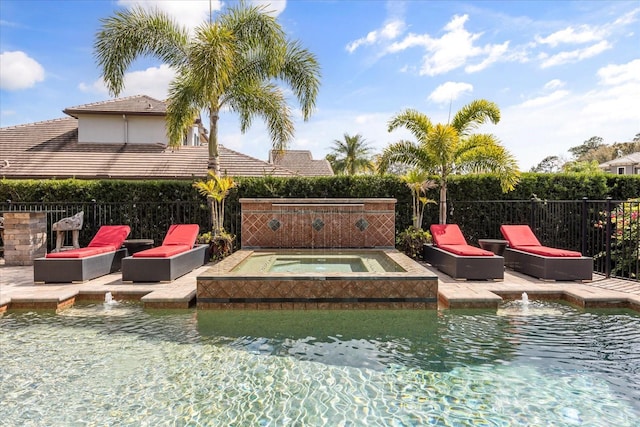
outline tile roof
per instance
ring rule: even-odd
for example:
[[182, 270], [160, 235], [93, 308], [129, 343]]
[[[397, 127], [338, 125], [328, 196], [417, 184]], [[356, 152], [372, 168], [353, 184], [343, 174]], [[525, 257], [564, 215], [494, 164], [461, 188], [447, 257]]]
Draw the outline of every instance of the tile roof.
[[134, 96], [115, 99], [66, 108], [63, 112], [76, 118], [78, 114], [119, 114], [142, 115], [166, 115], [166, 106], [165, 102], [155, 99], [145, 95]]
[[277, 151], [271, 150], [269, 153], [269, 162], [286, 168], [298, 174], [305, 176], [328, 176], [335, 175], [328, 160], [324, 159], [318, 160], [314, 160], [310, 151], [306, 150], [291, 150]]
[[[159, 179], [174, 178], [183, 179], [200, 178], [206, 176], [207, 170], [208, 150], [207, 146], [193, 147], [184, 147], [174, 150], [163, 145], [143, 144], [114, 144], [78, 143], [78, 120], [74, 118], [62, 118], [46, 121], [9, 127], [0, 128], [0, 177], [13, 178], [65, 178], [72, 177], [86, 179], [111, 177], [125, 179]], [[220, 159], [221, 171], [230, 176], [264, 176], [289, 177], [299, 175], [286, 168], [257, 159], [220, 146]], [[110, 103], [106, 102], [77, 107], [69, 110], [79, 110], [83, 108], [90, 108], [96, 111]]]
[[628, 155], [611, 160], [600, 164], [599, 167], [604, 168], [614, 166], [620, 166], [640, 164], [640, 152], [636, 152]]

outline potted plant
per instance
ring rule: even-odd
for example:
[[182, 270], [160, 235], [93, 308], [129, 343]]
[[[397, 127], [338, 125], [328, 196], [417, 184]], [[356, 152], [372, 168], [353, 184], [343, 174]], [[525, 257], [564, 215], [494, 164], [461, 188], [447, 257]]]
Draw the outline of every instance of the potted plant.
[[198, 243], [208, 243], [212, 260], [218, 260], [230, 255], [233, 251], [233, 244], [235, 236], [227, 232], [224, 228], [225, 199], [231, 189], [237, 185], [231, 177], [224, 176], [222, 177], [216, 175], [213, 171], [208, 171], [209, 179], [205, 181], [198, 181], [193, 184], [200, 194], [206, 197], [210, 206], [212, 218], [212, 231], [201, 234], [198, 238]]

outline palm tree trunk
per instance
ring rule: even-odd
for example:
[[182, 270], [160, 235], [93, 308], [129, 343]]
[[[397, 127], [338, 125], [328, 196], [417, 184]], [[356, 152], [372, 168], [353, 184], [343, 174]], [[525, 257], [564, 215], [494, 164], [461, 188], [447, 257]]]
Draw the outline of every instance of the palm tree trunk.
[[218, 139], [218, 126], [217, 126], [219, 117], [218, 110], [210, 109], [210, 129], [208, 147], [208, 169], [212, 170], [216, 176], [220, 176], [219, 154]]
[[447, 186], [446, 181], [442, 181], [440, 188], [440, 195], [439, 218], [439, 224], [446, 224], [447, 218]]

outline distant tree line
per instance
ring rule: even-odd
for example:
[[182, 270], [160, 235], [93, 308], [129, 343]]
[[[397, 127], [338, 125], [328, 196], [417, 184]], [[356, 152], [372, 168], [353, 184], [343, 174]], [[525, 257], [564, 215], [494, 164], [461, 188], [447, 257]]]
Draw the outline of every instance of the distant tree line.
[[558, 156], [547, 156], [537, 165], [531, 168], [530, 172], [549, 173], [563, 172], [600, 173], [605, 173], [599, 168], [599, 164], [637, 152], [640, 152], [640, 133], [637, 133], [631, 142], [617, 142], [609, 145], [604, 143], [602, 138], [598, 136], [594, 136], [583, 142], [583, 144], [571, 148], [567, 151], [571, 154], [571, 159], [565, 160]]

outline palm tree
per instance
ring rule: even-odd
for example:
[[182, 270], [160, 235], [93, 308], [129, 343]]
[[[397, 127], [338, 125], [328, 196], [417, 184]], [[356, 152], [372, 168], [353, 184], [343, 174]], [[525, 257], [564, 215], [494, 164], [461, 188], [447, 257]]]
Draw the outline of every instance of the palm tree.
[[388, 132], [404, 126], [416, 138], [416, 142], [404, 140], [389, 145], [380, 156], [378, 166], [380, 172], [385, 172], [390, 165], [396, 162], [406, 164], [435, 174], [439, 176], [440, 196], [439, 222], [445, 225], [447, 217], [447, 185], [450, 174], [477, 173], [497, 173], [503, 191], [511, 191], [517, 183], [520, 175], [515, 158], [502, 146], [493, 134], [475, 134], [471, 132], [477, 127], [489, 121], [495, 124], [500, 121], [500, 111], [495, 103], [480, 99], [467, 104], [455, 114], [451, 123], [434, 125], [426, 115], [412, 109], [404, 110], [388, 122]]
[[412, 194], [412, 211], [413, 227], [417, 230], [422, 228], [424, 210], [427, 204], [436, 203], [434, 200], [427, 198], [426, 194], [428, 190], [438, 187], [435, 181], [429, 179], [429, 175], [427, 171], [416, 169], [412, 169], [400, 178], [408, 186]]
[[332, 152], [325, 157], [330, 161], [334, 172], [340, 174], [354, 175], [361, 171], [374, 171], [374, 166], [370, 158], [371, 149], [365, 139], [359, 134], [352, 136], [345, 133], [344, 140], [333, 140]]
[[294, 135], [294, 126], [283, 89], [277, 83], [288, 85], [300, 104], [304, 120], [308, 119], [314, 108], [319, 86], [319, 66], [315, 56], [295, 41], [288, 40], [276, 19], [265, 12], [263, 7], [249, 6], [240, 1], [239, 6], [231, 7], [211, 22], [205, 22], [196, 28], [192, 36], [167, 15], [159, 10], [148, 12], [139, 7], [128, 11], [118, 12], [112, 17], [103, 20], [94, 45], [95, 56], [107, 88], [115, 97], [123, 90], [125, 71], [136, 58], [143, 56], [154, 57], [175, 68], [176, 76], [170, 85], [167, 103], [167, 130], [170, 146], [179, 146], [186, 130], [203, 109], [208, 110], [210, 125], [209, 150], [209, 169], [220, 175], [218, 144], [218, 119], [222, 109], [238, 113], [242, 132], [246, 131], [255, 117], [265, 119], [274, 150], [283, 150]]

